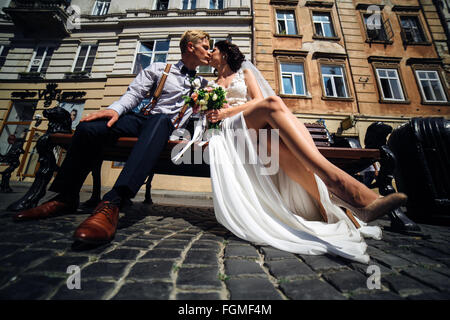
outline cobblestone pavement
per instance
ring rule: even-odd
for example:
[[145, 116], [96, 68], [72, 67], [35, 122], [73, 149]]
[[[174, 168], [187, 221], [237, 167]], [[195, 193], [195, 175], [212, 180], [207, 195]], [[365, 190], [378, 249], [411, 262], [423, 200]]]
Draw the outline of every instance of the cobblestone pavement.
[[[381, 273], [381, 289], [368, 289], [368, 279], [374, 271], [367, 273], [368, 266], [328, 255], [320, 256], [296, 255], [268, 247], [255, 245], [238, 239], [216, 222], [210, 199], [206, 201], [178, 197], [171, 199], [155, 198], [156, 205], [142, 205], [142, 198], [137, 198], [132, 206], [123, 209], [114, 241], [110, 244], [96, 247], [81, 247], [72, 241], [71, 237], [74, 230], [89, 214], [84, 212], [38, 221], [16, 223], [11, 220], [12, 213], [5, 211], [6, 206], [21, 195], [26, 189], [23, 185], [17, 184], [12, 187], [20, 193], [0, 194], [0, 299], [140, 299], [187, 300], [268, 299], [272, 300], [307, 299], [434, 299], [450, 299], [450, 228], [441, 226], [421, 225], [422, 233], [417, 235], [404, 235], [389, 231], [389, 220], [379, 220], [375, 223], [384, 227], [383, 241], [367, 240], [372, 260], [370, 264], [378, 266]], [[75, 274], [66, 271], [72, 264], [80, 268], [81, 289], [69, 289], [70, 285], [76, 285]], [[87, 199], [88, 193], [82, 193], [82, 198]]]

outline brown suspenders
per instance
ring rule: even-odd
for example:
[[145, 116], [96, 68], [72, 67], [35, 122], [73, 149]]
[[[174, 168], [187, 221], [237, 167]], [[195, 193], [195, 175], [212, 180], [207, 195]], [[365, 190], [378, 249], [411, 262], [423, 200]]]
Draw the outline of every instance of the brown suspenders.
[[[172, 66], [171, 64], [167, 64], [164, 71], [160, 81], [155, 91], [152, 99], [151, 102], [146, 105], [142, 110], [144, 114], [144, 115], [148, 115], [154, 108], [155, 107], [160, 96], [171, 67]], [[174, 127], [178, 128], [179, 123], [183, 117], [185, 112], [187, 109], [188, 105], [186, 103], [182, 108], [177, 117], [173, 123]]]

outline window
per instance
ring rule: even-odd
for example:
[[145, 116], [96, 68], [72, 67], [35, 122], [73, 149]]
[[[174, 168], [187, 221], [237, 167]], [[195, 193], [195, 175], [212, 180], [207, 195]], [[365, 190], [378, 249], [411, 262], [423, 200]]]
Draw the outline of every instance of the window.
[[97, 49], [97, 45], [83, 45], [79, 47], [76, 58], [73, 65], [72, 72], [80, 72], [82, 71], [91, 72], [94, 60], [96, 55]]
[[419, 20], [419, 16], [409, 15], [407, 16], [400, 16], [400, 20], [402, 29], [402, 34], [404, 41], [411, 43], [422, 43], [427, 41]]
[[181, 9], [186, 10], [192, 10], [196, 8], [196, 0], [183, 0], [183, 8]]
[[25, 139], [26, 137], [27, 131], [31, 124], [33, 117], [35, 109], [35, 103], [23, 102], [14, 102], [9, 110], [0, 135], [0, 154], [4, 155], [8, 152], [12, 145], [8, 144], [8, 139], [12, 134], [18, 139]]
[[283, 94], [302, 95], [306, 95], [304, 65], [300, 63], [283, 63], [283, 61], [280, 65], [281, 73], [281, 85]]
[[324, 92], [326, 97], [330, 97], [345, 98], [349, 97], [348, 92], [346, 87], [346, 83], [344, 74], [344, 70], [342, 66], [326, 65], [322, 65], [321, 68]]
[[[227, 40], [231, 42], [231, 39], [229, 38], [210, 38], [210, 40], [209, 42], [211, 50], [213, 49], [216, 42], [220, 41]], [[209, 66], [199, 66], [198, 68], [198, 72], [201, 73], [213, 73], [213, 67]]]
[[133, 73], [138, 73], [147, 67], [154, 62], [166, 62], [169, 46], [170, 40], [155, 40], [153, 41], [143, 42], [139, 43], [138, 49], [135, 60], [133, 71]]
[[297, 35], [297, 29], [294, 11], [277, 10], [276, 12], [277, 24], [277, 33], [281, 35]]
[[448, 102], [441, 82], [439, 76], [438, 72], [434, 70], [416, 70], [415, 73], [417, 77], [421, 92], [425, 102]]
[[34, 52], [30, 63], [28, 68], [28, 72], [37, 72], [43, 74], [45, 74], [49, 65], [54, 49], [53, 47], [38, 47]]
[[331, 15], [329, 12], [313, 12], [313, 20], [315, 36], [326, 37], [336, 37], [336, 35], [332, 24]]
[[364, 14], [363, 16], [367, 34], [368, 39], [372, 41], [379, 41], [386, 42], [390, 40], [386, 32], [385, 26], [384, 24], [385, 22], [380, 18], [380, 25], [374, 25], [370, 26], [369, 27], [368, 22], [372, 21], [369, 18], [373, 15], [369, 14]]
[[405, 99], [397, 69], [393, 69], [377, 68], [376, 71], [377, 77], [383, 100], [392, 101], [404, 101]]
[[168, 6], [169, 0], [160, 0], [156, 1], [156, 3], [155, 10], [164, 11], [168, 10]]
[[219, 10], [224, 8], [224, 0], [210, 0], [210, 4], [209, 9], [215, 9]]
[[96, 1], [93, 8], [92, 15], [96, 15], [98, 16], [107, 14], [110, 6], [110, 1]]

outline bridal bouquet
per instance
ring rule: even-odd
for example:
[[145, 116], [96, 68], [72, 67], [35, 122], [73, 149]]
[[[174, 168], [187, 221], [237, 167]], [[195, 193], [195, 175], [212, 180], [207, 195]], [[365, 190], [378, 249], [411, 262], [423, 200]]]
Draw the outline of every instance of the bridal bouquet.
[[[227, 107], [226, 92], [223, 87], [219, 86], [206, 86], [208, 87], [196, 89], [190, 96], [183, 96], [185, 103], [189, 105], [193, 109], [193, 113], [205, 113], [206, 111], [220, 109], [223, 107]], [[220, 121], [215, 123], [209, 123], [209, 129], [219, 129]]]

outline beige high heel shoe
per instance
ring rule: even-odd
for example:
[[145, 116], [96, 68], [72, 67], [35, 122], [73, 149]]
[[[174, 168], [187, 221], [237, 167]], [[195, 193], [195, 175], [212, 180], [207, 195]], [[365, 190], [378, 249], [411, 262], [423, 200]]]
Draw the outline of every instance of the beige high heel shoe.
[[364, 207], [356, 208], [350, 204], [340, 198], [331, 192], [330, 193], [330, 198], [333, 203], [339, 206], [344, 207], [348, 209], [354, 213], [357, 217], [366, 223], [373, 221], [393, 210], [405, 204], [407, 200], [407, 196], [403, 193], [394, 193], [384, 197], [381, 196], [370, 204]]

